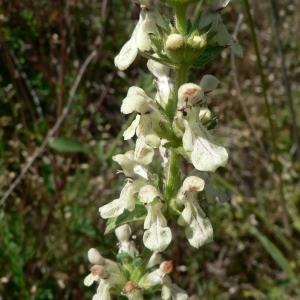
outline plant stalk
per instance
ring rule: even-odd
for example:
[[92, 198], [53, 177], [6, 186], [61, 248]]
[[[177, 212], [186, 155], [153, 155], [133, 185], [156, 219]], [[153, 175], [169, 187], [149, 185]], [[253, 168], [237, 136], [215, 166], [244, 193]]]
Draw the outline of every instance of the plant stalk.
[[[180, 163], [181, 159], [179, 154], [172, 150], [169, 150], [169, 163], [167, 168], [166, 189], [165, 187], [167, 201], [169, 202], [177, 191], [178, 190], [178, 186], [180, 179]], [[175, 83], [174, 96], [174, 105], [171, 106], [175, 108], [174, 109], [173, 115], [175, 115], [177, 107], [178, 97], [178, 91], [181, 85], [185, 84], [187, 81], [187, 77], [189, 66], [187, 65], [183, 65], [175, 71], [176, 75]]]

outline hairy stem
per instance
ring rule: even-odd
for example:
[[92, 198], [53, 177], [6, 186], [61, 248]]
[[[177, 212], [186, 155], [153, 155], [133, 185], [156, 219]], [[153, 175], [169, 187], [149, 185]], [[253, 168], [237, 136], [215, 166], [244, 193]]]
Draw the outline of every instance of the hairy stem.
[[[166, 198], [168, 202], [169, 202], [178, 189], [178, 185], [180, 180], [180, 155], [171, 149], [169, 152], [169, 162], [167, 171], [166, 184]], [[178, 91], [181, 85], [185, 84], [187, 81], [187, 77], [189, 66], [185, 65], [184, 65], [179, 68], [179, 69], [175, 71], [176, 75], [175, 85], [174, 92], [174, 100], [173, 98], [174, 104], [173, 103], [174, 110], [173, 115], [175, 115], [177, 107], [178, 97]]]
[[181, 34], [184, 36], [188, 35], [187, 34], [186, 17], [187, 14], [186, 14], [188, 6], [187, 4], [182, 4], [176, 3], [176, 5], [174, 5], [174, 9], [176, 22], [176, 27], [180, 33]]

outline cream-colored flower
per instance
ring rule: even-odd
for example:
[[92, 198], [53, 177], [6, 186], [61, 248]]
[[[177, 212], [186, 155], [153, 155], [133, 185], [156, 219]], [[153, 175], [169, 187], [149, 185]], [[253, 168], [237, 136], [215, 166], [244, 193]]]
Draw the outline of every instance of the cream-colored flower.
[[135, 87], [131, 87], [128, 92], [127, 97], [123, 101], [121, 108], [121, 112], [125, 114], [131, 113], [135, 111], [139, 113], [134, 121], [124, 133], [124, 139], [126, 140], [132, 138], [136, 134], [138, 138], [136, 144], [134, 159], [139, 163], [145, 165], [149, 164], [152, 160], [154, 155], [154, 148], [158, 148], [161, 142], [160, 138], [157, 134], [154, 129], [159, 126], [159, 122], [165, 118], [160, 112], [157, 107], [157, 103], [146, 94], [141, 88]]
[[94, 281], [99, 282], [99, 286], [98, 286], [96, 294], [91, 298], [94, 300], [109, 300], [111, 299], [109, 291], [110, 287], [116, 287], [121, 288], [126, 282], [126, 281], [123, 275], [120, 271], [120, 269], [117, 263], [108, 259], [104, 258], [95, 248], [91, 248], [88, 252], [88, 258], [90, 262], [94, 264], [90, 270], [91, 272], [84, 280], [84, 285], [88, 286], [92, 285]]
[[208, 130], [204, 127], [199, 118], [199, 114], [201, 109], [200, 104], [204, 102], [205, 95], [217, 86], [218, 82], [216, 78], [210, 75], [206, 75], [201, 81], [200, 86], [190, 83], [185, 84], [180, 87], [178, 93], [177, 116], [175, 121], [179, 128], [180, 126], [184, 132], [182, 139], [184, 149], [190, 154], [192, 163], [197, 170], [214, 172], [218, 167], [227, 165], [228, 155], [226, 149], [216, 142]]
[[[170, 93], [173, 88], [173, 84], [171, 78], [169, 77], [170, 69], [170, 68], [159, 63], [153, 60], [148, 60], [147, 66], [150, 71], [154, 76], [154, 81], [156, 85], [158, 91], [156, 95], [156, 100], [161, 106], [165, 108], [168, 103], [170, 95]], [[154, 54], [154, 56], [158, 56], [156, 55]]]
[[156, 25], [165, 26], [165, 23], [163, 18], [157, 10], [151, 8], [148, 1], [140, 1], [142, 10], [140, 13], [139, 20], [135, 28], [129, 41], [125, 43], [120, 52], [115, 58], [115, 64], [120, 70], [124, 70], [128, 68], [132, 63], [135, 59], [138, 53], [138, 50], [145, 51], [149, 51], [151, 48], [151, 42], [149, 38], [148, 34], [158, 34], [158, 31]]
[[130, 211], [133, 211], [135, 207], [135, 194], [139, 192], [140, 188], [145, 185], [146, 185], [148, 180], [147, 169], [139, 164], [134, 160], [134, 155], [133, 151], [127, 151], [124, 155], [120, 154], [116, 155], [112, 159], [120, 164], [128, 180], [121, 192], [120, 197], [105, 205], [100, 208], [99, 211], [103, 219], [104, 218], [112, 218], [121, 215], [124, 211], [126, 209]]
[[171, 231], [169, 227], [167, 227], [167, 222], [162, 212], [163, 203], [161, 202], [162, 197], [155, 187], [150, 185], [146, 185], [141, 188], [138, 196], [141, 202], [145, 203], [148, 214], [144, 222], [144, 229], [148, 229], [144, 232], [143, 241], [145, 246], [152, 251], [163, 251], [167, 248], [170, 243], [172, 239], [172, 235]]
[[183, 204], [185, 207], [180, 216], [178, 220], [178, 224], [186, 227], [185, 232], [187, 238], [191, 245], [197, 248], [201, 247], [204, 243], [208, 243], [213, 241], [213, 229], [211, 223], [198, 203], [197, 198], [197, 192], [202, 191], [204, 188], [205, 184], [204, 180], [196, 176], [190, 176], [185, 179], [181, 188], [180, 188], [176, 197], [177, 204]]
[[136, 248], [135, 243], [131, 238], [131, 234], [132, 234], [130, 226], [127, 224], [125, 224], [120, 226], [115, 229], [115, 233], [118, 239], [119, 243], [119, 253], [126, 253], [133, 257], [135, 257], [139, 253], [137, 249]]

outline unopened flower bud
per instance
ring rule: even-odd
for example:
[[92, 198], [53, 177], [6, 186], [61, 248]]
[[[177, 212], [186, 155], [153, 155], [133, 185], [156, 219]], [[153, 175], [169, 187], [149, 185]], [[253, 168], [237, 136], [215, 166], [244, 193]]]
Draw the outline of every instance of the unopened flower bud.
[[205, 49], [207, 44], [206, 37], [205, 35], [200, 36], [196, 35], [197, 36], [192, 36], [187, 39], [187, 41], [184, 58], [185, 62], [189, 63], [193, 63], [201, 54]]
[[212, 116], [211, 111], [207, 108], [201, 108], [199, 114], [199, 119], [201, 120], [202, 124], [206, 124], [207, 123], [211, 120]]
[[185, 47], [185, 42], [183, 36], [179, 34], [171, 34], [168, 38], [167, 37], [165, 50], [168, 56], [172, 61], [176, 63], [180, 63], [183, 59]]

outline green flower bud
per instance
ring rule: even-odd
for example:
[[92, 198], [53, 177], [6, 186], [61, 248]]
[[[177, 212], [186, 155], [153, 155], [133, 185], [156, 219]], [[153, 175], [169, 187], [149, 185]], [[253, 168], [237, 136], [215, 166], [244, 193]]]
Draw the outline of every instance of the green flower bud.
[[173, 62], [178, 63], [182, 62], [184, 56], [185, 46], [185, 41], [182, 35], [178, 34], [172, 34], [170, 35], [169, 35], [165, 43], [165, 50], [168, 56]]
[[204, 125], [211, 121], [212, 117], [211, 111], [207, 108], [203, 108], [205, 107], [201, 108], [199, 114], [199, 118], [203, 125], [204, 123]]
[[206, 35], [200, 35], [202, 36], [195, 35], [197, 36], [190, 36], [187, 40], [187, 41], [184, 58], [185, 62], [189, 63], [193, 63], [201, 54], [205, 49], [207, 44], [207, 42]]

